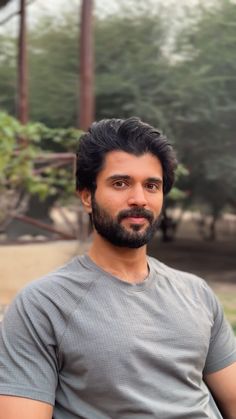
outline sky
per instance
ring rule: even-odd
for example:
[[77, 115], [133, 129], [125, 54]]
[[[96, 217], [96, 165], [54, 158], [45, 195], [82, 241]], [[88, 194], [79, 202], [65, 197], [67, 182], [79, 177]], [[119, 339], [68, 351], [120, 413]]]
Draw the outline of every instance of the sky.
[[[70, 11], [71, 10], [75, 10], [78, 5], [78, 11], [80, 3], [81, 5], [81, 0], [34, 0], [32, 4], [28, 8], [28, 20], [30, 25], [33, 26], [37, 21], [41, 15], [50, 14], [54, 15], [59, 17], [62, 9]], [[197, 5], [200, 0], [154, 0], [156, 4], [164, 4], [170, 7], [173, 12], [178, 14], [185, 5], [192, 6]], [[116, 11], [118, 4], [122, 2], [127, 2], [127, 0], [94, 0], [94, 2], [97, 12], [101, 14], [107, 13], [109, 11]], [[11, 0], [9, 4], [5, 8], [1, 9], [0, 14], [0, 22], [6, 17], [18, 10], [19, 6], [19, 0]], [[18, 21], [17, 16], [4, 25], [0, 26], [0, 33], [10, 32], [12, 33], [16, 33], [18, 28]], [[205, 0], [205, 3], [209, 4], [215, 0]], [[135, 0], [141, 4], [144, 0]]]

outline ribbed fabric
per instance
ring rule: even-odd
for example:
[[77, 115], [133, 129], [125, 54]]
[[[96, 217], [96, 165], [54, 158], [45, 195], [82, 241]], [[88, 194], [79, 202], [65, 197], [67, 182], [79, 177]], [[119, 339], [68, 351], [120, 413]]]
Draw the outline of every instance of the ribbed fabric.
[[8, 309], [1, 326], [0, 341], [0, 394], [14, 395], [43, 401], [54, 405], [53, 419], [146, 419], [150, 418], [167, 419], [217, 419], [221, 417], [202, 379], [202, 374], [216, 371], [236, 361], [236, 348], [234, 336], [228, 323], [224, 318], [221, 306], [213, 293], [203, 280], [193, 275], [174, 270], [149, 257], [150, 274], [146, 280], [138, 284], [132, 284], [122, 281], [99, 268], [87, 255], [75, 258], [60, 269], [32, 283], [22, 290]]

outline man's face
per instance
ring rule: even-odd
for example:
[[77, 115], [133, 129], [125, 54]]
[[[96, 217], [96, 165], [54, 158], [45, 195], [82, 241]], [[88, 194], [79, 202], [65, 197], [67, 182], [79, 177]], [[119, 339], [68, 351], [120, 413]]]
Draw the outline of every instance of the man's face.
[[107, 154], [103, 168], [99, 173], [97, 177], [97, 187], [95, 192], [91, 199], [91, 207], [94, 226], [98, 234], [113, 245], [130, 248], [138, 248], [148, 243], [156, 230], [158, 224], [163, 203], [163, 173], [161, 163], [156, 157], [149, 153], [137, 156], [121, 151], [114, 151]]

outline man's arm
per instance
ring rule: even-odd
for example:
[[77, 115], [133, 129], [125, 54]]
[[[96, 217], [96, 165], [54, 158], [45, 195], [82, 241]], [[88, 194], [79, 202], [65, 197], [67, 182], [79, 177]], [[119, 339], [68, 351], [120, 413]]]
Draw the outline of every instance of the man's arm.
[[12, 396], [6, 396], [0, 395], [0, 419], [22, 419], [20, 418], [29, 419], [52, 419], [53, 407], [49, 404], [25, 398]]
[[204, 379], [212, 394], [215, 399], [218, 406], [224, 418], [225, 419], [236, 419], [236, 361], [233, 364], [227, 367], [216, 372], [205, 375]]

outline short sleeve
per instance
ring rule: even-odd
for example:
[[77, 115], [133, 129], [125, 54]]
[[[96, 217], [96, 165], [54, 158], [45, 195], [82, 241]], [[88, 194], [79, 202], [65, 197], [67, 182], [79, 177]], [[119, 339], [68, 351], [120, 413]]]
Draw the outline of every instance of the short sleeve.
[[38, 293], [31, 289], [24, 289], [16, 298], [7, 311], [1, 324], [0, 333], [0, 394], [24, 397], [48, 403], [54, 405], [58, 376], [57, 353], [55, 338], [52, 325], [48, 314], [45, 309], [45, 306], [40, 304]]
[[234, 334], [231, 326], [228, 321], [225, 317], [223, 309], [218, 299], [213, 292], [208, 286], [208, 306], [211, 310], [213, 314], [213, 323], [212, 325], [210, 342], [204, 370], [204, 374], [212, 373], [224, 368], [230, 365], [236, 361], [236, 338]]

